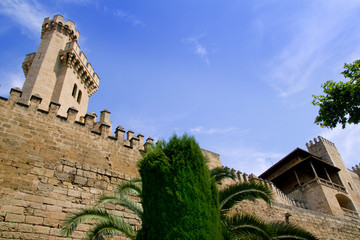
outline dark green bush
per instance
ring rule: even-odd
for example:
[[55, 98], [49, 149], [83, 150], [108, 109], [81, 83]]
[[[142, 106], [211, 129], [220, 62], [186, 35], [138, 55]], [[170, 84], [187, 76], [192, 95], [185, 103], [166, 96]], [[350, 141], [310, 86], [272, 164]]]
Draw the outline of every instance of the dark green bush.
[[218, 195], [214, 180], [210, 178], [209, 171], [205, 163], [205, 159], [199, 147], [194, 138], [185, 135], [180, 138], [175, 135], [167, 143], [163, 141], [157, 144], [153, 149], [149, 151], [139, 163], [139, 170], [143, 184], [143, 191], [142, 195], [144, 212], [143, 217], [142, 229], [138, 234], [138, 239], [148, 240], [153, 239], [159, 240], [163, 239], [200, 240], [213, 240], [222, 239]]

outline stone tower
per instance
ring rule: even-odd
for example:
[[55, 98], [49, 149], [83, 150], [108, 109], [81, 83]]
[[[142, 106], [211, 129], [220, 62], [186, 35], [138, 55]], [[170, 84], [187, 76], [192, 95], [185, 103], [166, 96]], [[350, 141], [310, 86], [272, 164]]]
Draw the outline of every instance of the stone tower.
[[[310, 153], [321, 158], [324, 161], [340, 169], [338, 173], [339, 180], [338, 184], [342, 185], [345, 189], [345, 193], [337, 192], [327, 192], [325, 195], [334, 213], [338, 210], [333, 206], [340, 206], [342, 210], [346, 213], [352, 213], [348, 211], [350, 210], [358, 213], [360, 209], [360, 201], [359, 203], [360, 196], [359, 194], [360, 192], [357, 185], [354, 181], [350, 174], [350, 170], [347, 169], [334, 143], [320, 136], [314, 139], [314, 142], [307, 143], [306, 146], [309, 152]], [[329, 178], [330, 182], [335, 179]]]
[[89, 97], [97, 91], [99, 83], [99, 78], [91, 65], [83, 52], [80, 52], [80, 48], [77, 42], [80, 34], [75, 28], [74, 23], [69, 20], [65, 22], [61, 15], [55, 15], [53, 19], [45, 18], [42, 27], [41, 38], [41, 42], [36, 53], [31, 53], [26, 56], [22, 66], [26, 79], [22, 89], [23, 93], [21, 98], [21, 102], [28, 103], [32, 95], [37, 95], [43, 98], [39, 108], [47, 109], [50, 103], [53, 102], [60, 104], [59, 115], [66, 116], [67, 111], [70, 107], [78, 110], [77, 118], [86, 115]]

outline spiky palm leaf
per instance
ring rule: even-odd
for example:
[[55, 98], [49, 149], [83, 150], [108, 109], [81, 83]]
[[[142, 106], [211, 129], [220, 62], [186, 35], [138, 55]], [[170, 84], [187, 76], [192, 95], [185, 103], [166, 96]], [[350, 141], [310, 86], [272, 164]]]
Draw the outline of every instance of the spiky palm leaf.
[[[93, 208], [81, 209], [76, 212], [69, 214], [66, 218], [62, 224], [62, 233], [67, 237], [71, 236], [79, 224], [95, 220], [97, 223], [95, 226], [95, 228], [104, 223], [108, 223], [110, 222], [114, 223], [113, 228], [131, 238], [134, 234], [134, 230], [132, 228], [124, 219], [116, 218], [110, 213], [104, 209], [102, 209], [95, 207], [91, 207]], [[86, 238], [89, 239], [94, 239], [92, 238]]]
[[220, 208], [223, 213], [225, 213], [231, 209], [235, 205], [239, 202], [245, 200], [255, 201], [257, 199], [263, 199], [266, 203], [271, 204], [272, 194], [270, 189], [263, 185], [255, 182], [249, 183], [239, 183], [233, 184], [221, 190], [219, 190], [219, 194]]
[[142, 183], [141, 178], [134, 178], [129, 181], [125, 181], [118, 183], [115, 190], [114, 195], [118, 196], [133, 195], [140, 196], [142, 192]]
[[257, 240], [257, 239], [268, 240], [318, 240], [315, 236], [308, 232], [302, 229], [291, 224], [286, 223], [282, 222], [272, 222], [268, 223], [255, 216], [248, 214], [243, 213], [230, 216], [226, 216], [226, 227], [230, 233], [232, 239], [250, 239]]
[[97, 202], [97, 206], [102, 206], [106, 203], [111, 203], [113, 204], [122, 206], [132, 211], [141, 219], [142, 217], [143, 211], [142, 206], [141, 204], [134, 201], [130, 198], [128, 197], [140, 197], [142, 192], [142, 183], [140, 178], [135, 178], [131, 180], [118, 183], [115, 190], [114, 195], [102, 195], [98, 198]]
[[210, 170], [210, 176], [218, 183], [220, 183], [221, 180], [226, 179], [230, 179], [234, 180], [236, 179], [236, 175], [234, 171], [232, 171], [228, 168], [221, 167], [217, 167]]
[[64, 235], [71, 236], [79, 224], [89, 221], [95, 221], [94, 227], [88, 231], [86, 239], [97, 239], [101, 236], [112, 235], [117, 235], [121, 233], [132, 239], [136, 239], [136, 232], [130, 224], [122, 217], [118, 217], [104, 208], [104, 204], [109, 203], [122, 206], [132, 211], [142, 220], [143, 209], [141, 204], [131, 199], [131, 197], [137, 197], [141, 196], [142, 189], [141, 186], [141, 179], [133, 179], [129, 181], [118, 183], [116, 190], [114, 195], [102, 195], [98, 198], [96, 206], [91, 208], [83, 209], [68, 215], [62, 225], [62, 231]]
[[142, 206], [141, 204], [134, 201], [133, 200], [126, 197], [122, 197], [107, 195], [100, 195], [98, 199], [99, 204], [98, 202], [97, 206], [100, 207], [106, 203], [111, 203], [117, 205], [122, 206], [132, 211], [141, 219], [142, 217], [143, 211]]
[[230, 233], [232, 239], [272, 239], [267, 232], [267, 225], [264, 221], [257, 217], [246, 213], [241, 214], [237, 214], [229, 216], [224, 216], [224, 223], [225, 227]]
[[270, 232], [271, 230], [272, 239], [293, 240], [318, 240], [315, 236], [308, 232], [300, 228], [289, 223], [281, 222], [272, 222], [268, 224], [268, 228]]
[[87, 239], [92, 240], [96, 240], [100, 236], [107, 236], [109, 235], [114, 236], [119, 235], [119, 233], [125, 234], [128, 238], [132, 239], [136, 239], [136, 231], [122, 218], [121, 218], [114, 216], [110, 216], [112, 217], [108, 218], [104, 221], [98, 222], [92, 229], [87, 232]]

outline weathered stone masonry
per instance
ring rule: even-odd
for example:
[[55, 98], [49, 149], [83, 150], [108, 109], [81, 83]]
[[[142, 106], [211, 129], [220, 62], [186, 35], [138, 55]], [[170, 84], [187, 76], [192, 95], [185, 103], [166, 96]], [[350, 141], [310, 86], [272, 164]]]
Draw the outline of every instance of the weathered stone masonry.
[[[0, 98], [0, 239], [63, 239], [59, 228], [61, 221], [65, 219], [66, 214], [80, 208], [94, 205], [97, 197], [102, 194], [112, 194], [116, 183], [138, 176], [137, 161], [141, 159], [141, 153], [144, 149], [144, 144], [152, 144], [154, 139], [148, 138], [145, 143], [142, 133], [135, 136], [132, 130], [125, 132], [120, 125], [112, 136], [109, 118], [110, 112], [106, 110], [101, 112], [100, 121], [96, 123], [96, 114], [87, 114], [82, 122], [75, 121], [77, 111], [70, 108], [66, 117], [56, 115], [60, 105], [52, 102], [47, 112], [38, 108], [42, 98], [36, 96], [32, 97], [29, 106], [20, 102], [21, 90], [17, 89], [12, 89], [9, 99]], [[139, 222], [135, 215], [121, 207], [108, 205], [116, 214], [124, 216], [129, 222], [137, 227]], [[204, 154], [210, 159], [210, 166], [221, 166], [219, 155], [208, 151], [203, 150]], [[73, 238], [82, 238], [89, 225], [83, 225], [74, 233]]]
[[[9, 99], [0, 97], [0, 239], [65, 239], [61, 234], [60, 225], [68, 213], [94, 204], [97, 197], [102, 194], [112, 194], [115, 186], [120, 181], [125, 181], [138, 176], [137, 165], [146, 144], [152, 144], [154, 139], [148, 138], [144, 143], [144, 135], [126, 131], [119, 125], [112, 135], [112, 124], [109, 110], [102, 111], [98, 121], [95, 113], [86, 114], [89, 97], [98, 89], [99, 78], [77, 43], [79, 34], [71, 20], [64, 21], [62, 15], [55, 15], [52, 19], [46, 18], [42, 26], [42, 40], [36, 53], [27, 54], [23, 64], [23, 68], [26, 79], [22, 90], [18, 89], [11, 90]], [[305, 203], [293, 200], [270, 182], [259, 179], [252, 175], [238, 173], [238, 181], [261, 181], [273, 190], [275, 198], [271, 207], [261, 202], [245, 202], [238, 205], [234, 211], [244, 211], [253, 213], [269, 221], [284, 221], [285, 215], [290, 216], [289, 221], [312, 232], [321, 239], [344, 239], [349, 240], [360, 239], [360, 222], [357, 215], [346, 219], [308, 210]], [[360, 175], [357, 170], [341, 176], [343, 183], [353, 183], [349, 193], [355, 204], [359, 204]], [[127, 219], [133, 226], [138, 227], [140, 223], [136, 216], [120, 206], [107, 205], [106, 207]], [[210, 168], [222, 165], [218, 154], [203, 150], [204, 155], [210, 160], [208, 164]], [[328, 146], [326, 153], [344, 168], [341, 158], [336, 149]], [[82, 238], [90, 225], [82, 224], [72, 236], [76, 239]], [[334, 201], [328, 201], [332, 204], [339, 204]], [[316, 146], [310, 145], [315, 150]]]
[[[94, 200], [101, 194], [112, 192], [116, 183], [138, 175], [136, 163], [141, 157], [143, 136], [134, 137], [132, 131], [127, 131], [127, 138], [124, 139], [125, 132], [121, 127], [117, 128], [115, 136], [110, 135], [108, 126], [102, 125], [97, 132], [92, 129], [95, 124], [94, 116], [87, 116], [84, 123], [74, 121], [76, 112], [69, 110], [67, 118], [61, 117], [56, 115], [59, 106], [55, 103], [50, 105], [49, 111], [44, 111], [37, 108], [40, 98], [32, 98], [29, 106], [17, 102], [21, 94], [20, 90], [13, 90], [8, 101], [1, 97], [0, 102], [0, 205], [0, 238], [5, 239], [60, 239], [59, 225], [68, 212], [94, 204]], [[125, 211], [121, 208], [116, 208], [134, 225], [139, 223], [134, 215]], [[81, 231], [86, 230], [86, 226], [80, 229], [73, 237], [78, 238], [82, 236]], [[153, 139], [148, 139], [149, 143]]]

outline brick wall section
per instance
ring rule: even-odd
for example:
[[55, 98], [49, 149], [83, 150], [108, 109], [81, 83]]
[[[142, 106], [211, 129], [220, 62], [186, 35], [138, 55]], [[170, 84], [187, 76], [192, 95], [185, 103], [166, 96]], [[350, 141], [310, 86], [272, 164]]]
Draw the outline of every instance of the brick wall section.
[[[61, 222], [69, 212], [92, 205], [100, 194], [111, 194], [117, 182], [127, 180], [138, 175], [136, 163], [141, 157], [142, 141], [137, 138], [133, 138], [133, 132], [127, 135], [131, 137], [124, 140], [124, 132], [120, 131], [116, 136], [111, 135], [109, 127], [105, 124], [100, 129], [94, 128], [95, 124], [88, 121], [82, 123], [74, 121], [76, 112], [70, 110], [66, 118], [57, 116], [58, 105], [50, 105], [49, 111], [38, 110], [40, 99], [35, 97], [31, 101], [29, 106], [17, 103], [21, 94], [21, 90], [12, 90], [9, 99], [0, 98], [0, 239], [63, 239], [59, 227]], [[322, 239], [356, 239], [360, 237], [359, 223], [307, 210], [275, 203], [272, 208], [258, 202], [254, 204], [244, 203], [239, 205], [238, 209], [249, 211], [269, 220], [283, 220], [285, 212], [290, 212], [292, 216], [290, 221], [314, 233]], [[108, 208], [120, 215], [124, 216], [132, 225], [139, 226], [139, 221], [136, 216], [120, 207], [116, 207], [109, 205]], [[82, 238], [89, 225], [84, 224], [80, 226], [73, 236], [76, 239]], [[218, 155], [208, 152], [210, 164], [217, 165], [221, 164]]]
[[[0, 99], [0, 239], [62, 239], [59, 225], [68, 213], [94, 204], [96, 197], [103, 193], [112, 194], [115, 184], [120, 181], [127, 180], [138, 175], [136, 164], [141, 157], [140, 150], [130, 146], [129, 140], [117, 139], [113, 136], [108, 137], [94, 132], [86, 125], [60, 117], [56, 117], [56, 112], [50, 113], [37, 110], [36, 103], [32, 102], [29, 107], [12, 101], [13, 93], [8, 100]], [[117, 211], [135, 225], [140, 223], [132, 213], [117, 208], [112, 211]], [[84, 225], [74, 234], [74, 238], [81, 238], [88, 226]]]
[[280, 203], [273, 203], [272, 206], [268, 206], [264, 201], [257, 200], [255, 203], [247, 201], [238, 204], [233, 212], [245, 212], [254, 214], [267, 221], [285, 221], [285, 213], [290, 213], [291, 215], [289, 219], [291, 223], [309, 231], [315, 235], [320, 239], [333, 240], [352, 240], [360, 238], [360, 221], [353, 221], [305, 209], [292, 206], [288, 206]]

